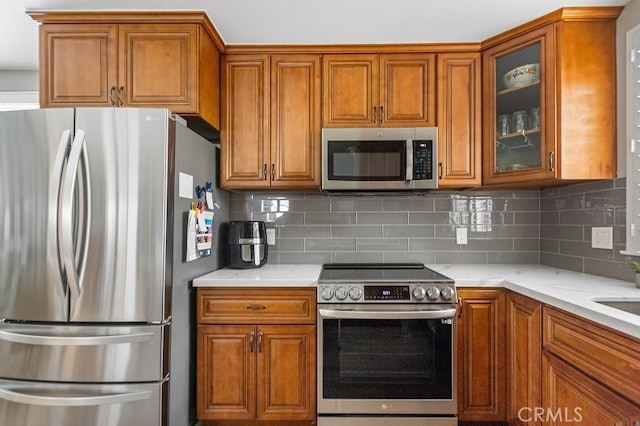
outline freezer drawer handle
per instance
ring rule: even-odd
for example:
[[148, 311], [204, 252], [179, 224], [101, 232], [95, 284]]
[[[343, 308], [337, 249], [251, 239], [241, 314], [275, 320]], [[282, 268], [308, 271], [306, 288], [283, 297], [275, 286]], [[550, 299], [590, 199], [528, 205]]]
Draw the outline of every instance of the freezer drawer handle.
[[90, 346], [105, 345], [151, 341], [154, 337], [154, 333], [146, 333], [128, 334], [104, 336], [84, 336], [80, 337], [76, 336], [53, 335], [51, 336], [26, 334], [0, 330], [0, 340], [18, 343], [34, 345], [59, 346]]
[[134, 402], [149, 399], [152, 395], [152, 391], [142, 391], [127, 393], [105, 395], [101, 396], [55, 397], [39, 395], [35, 393], [17, 392], [4, 388], [0, 388], [0, 398], [12, 402], [30, 405], [75, 407], [80, 406], [91, 406], [117, 404]]

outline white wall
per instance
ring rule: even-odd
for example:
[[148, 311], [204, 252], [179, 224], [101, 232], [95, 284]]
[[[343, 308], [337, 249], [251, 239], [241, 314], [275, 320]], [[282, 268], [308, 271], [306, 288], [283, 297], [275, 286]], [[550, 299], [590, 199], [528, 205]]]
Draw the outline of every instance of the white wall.
[[39, 74], [38, 70], [0, 70], [0, 91], [33, 91], [37, 92], [39, 89]]
[[626, 33], [633, 28], [640, 24], [640, 0], [631, 0], [625, 7], [617, 21], [617, 35], [616, 39], [617, 55], [617, 129], [618, 177], [626, 177], [626, 142], [628, 138], [626, 134], [626, 121], [627, 117], [626, 104], [626, 63], [628, 55], [626, 49]]

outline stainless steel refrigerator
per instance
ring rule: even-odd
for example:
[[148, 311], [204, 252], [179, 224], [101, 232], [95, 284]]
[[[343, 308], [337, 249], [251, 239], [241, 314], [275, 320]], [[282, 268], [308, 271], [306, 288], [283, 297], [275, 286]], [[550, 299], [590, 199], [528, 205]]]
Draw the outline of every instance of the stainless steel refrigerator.
[[[195, 424], [195, 297], [190, 282], [196, 277], [225, 265], [221, 227], [228, 219], [228, 194], [216, 188], [216, 147], [175, 120], [167, 109], [79, 108], [0, 112], [0, 425], [177, 426]], [[214, 183], [214, 195], [222, 204], [214, 215], [212, 256], [185, 263], [185, 232], [192, 199], [178, 192], [180, 183], [188, 196], [189, 186]], [[192, 185], [187, 178], [179, 183], [180, 172], [193, 177]]]

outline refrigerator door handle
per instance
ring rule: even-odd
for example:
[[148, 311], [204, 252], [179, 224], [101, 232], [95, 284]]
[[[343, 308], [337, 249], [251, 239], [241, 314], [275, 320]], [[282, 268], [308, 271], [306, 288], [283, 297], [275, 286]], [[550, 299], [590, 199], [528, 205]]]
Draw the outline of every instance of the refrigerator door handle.
[[16, 343], [32, 345], [51, 346], [92, 346], [142, 342], [151, 341], [154, 337], [154, 333], [142, 333], [99, 336], [67, 336], [59, 334], [46, 335], [42, 334], [35, 335], [9, 331], [0, 330], [0, 340]]
[[82, 166], [82, 173], [84, 193], [84, 207], [81, 211], [81, 214], [84, 214], [84, 223], [82, 228], [84, 232], [82, 239], [80, 250], [80, 257], [77, 268], [80, 279], [79, 283], [82, 284], [88, 256], [89, 239], [91, 226], [91, 215], [92, 197], [90, 176], [89, 167], [89, 160], [87, 150], [85, 137], [83, 135], [82, 142], [82, 154], [81, 158]]
[[[59, 397], [40, 395], [35, 388], [33, 392], [21, 390], [17, 392], [8, 388], [4, 388], [0, 387], [0, 398], [9, 401], [28, 405], [72, 407], [106, 405], [127, 403], [149, 399], [152, 395], [152, 391], [143, 391], [95, 396], [63, 396]], [[47, 391], [46, 395], [51, 395]]]
[[[80, 263], [80, 268], [76, 266], [75, 258], [73, 221], [74, 215], [74, 193], [76, 188], [78, 169], [84, 151], [86, 151], [85, 144], [85, 134], [83, 130], [77, 129], [75, 138], [72, 143], [62, 187], [62, 199], [60, 211], [61, 217], [61, 253], [70, 290], [72, 297], [78, 298], [81, 291], [82, 272], [84, 271], [84, 259]], [[86, 228], [87, 235], [85, 235], [85, 242], [88, 235], [88, 228]], [[84, 155], [84, 162], [86, 159], [86, 152]], [[81, 257], [86, 260], [86, 255]]]
[[48, 248], [48, 253], [49, 271], [58, 271], [58, 278], [62, 284], [60, 288], [62, 291], [62, 295], [66, 297], [67, 288], [63, 276], [63, 261], [60, 256], [60, 250], [61, 244], [59, 236], [60, 236], [59, 221], [60, 217], [59, 213], [60, 207], [60, 190], [63, 177], [63, 171], [68, 150], [71, 140], [71, 130], [67, 129], [62, 132], [56, 155], [51, 173], [49, 188], [49, 198], [50, 202], [48, 212], [48, 234], [47, 238]]

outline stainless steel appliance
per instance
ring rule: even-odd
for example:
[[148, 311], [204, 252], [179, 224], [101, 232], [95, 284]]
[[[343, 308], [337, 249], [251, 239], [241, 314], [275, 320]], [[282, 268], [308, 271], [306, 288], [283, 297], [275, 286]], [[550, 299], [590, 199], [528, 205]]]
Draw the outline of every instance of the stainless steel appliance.
[[248, 268], [255, 268], [263, 266], [267, 262], [268, 254], [268, 247], [266, 237], [266, 224], [261, 221], [233, 221], [229, 223], [229, 267], [241, 269]]
[[[195, 299], [190, 280], [225, 265], [225, 256], [214, 249], [211, 256], [184, 263], [186, 225], [195, 185], [216, 181], [216, 147], [179, 123], [165, 109], [81, 108], [0, 112], [0, 326], [0, 424], [40, 426], [96, 425], [179, 426], [195, 424], [195, 316], [192, 309]], [[227, 220], [228, 193], [215, 189], [222, 208], [215, 212], [214, 241], [226, 236], [218, 227]]]
[[457, 301], [454, 281], [420, 264], [325, 264], [318, 281], [318, 325], [317, 329], [318, 353], [318, 426], [388, 426], [400, 424], [414, 426], [444, 426], [457, 425], [456, 372], [455, 346]]
[[436, 170], [438, 163], [438, 149], [437, 128], [339, 128], [331, 129], [327, 128], [322, 130], [322, 189], [326, 191], [387, 191], [426, 190], [438, 188], [438, 176]]

